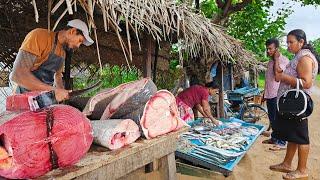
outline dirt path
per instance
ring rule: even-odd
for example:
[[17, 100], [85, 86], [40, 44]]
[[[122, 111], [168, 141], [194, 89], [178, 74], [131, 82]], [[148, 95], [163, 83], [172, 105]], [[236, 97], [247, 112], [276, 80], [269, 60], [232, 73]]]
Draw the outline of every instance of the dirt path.
[[[282, 179], [282, 173], [274, 172], [269, 170], [269, 166], [278, 163], [282, 161], [285, 155], [285, 151], [277, 152], [273, 152], [267, 149], [271, 146], [260, 143], [266, 138], [261, 135], [252, 147], [235, 168], [232, 174], [227, 178], [225, 178], [221, 175], [213, 175], [212, 179], [242, 180], [273, 180]], [[308, 163], [309, 173], [309, 180], [320, 180], [320, 116], [320, 86], [313, 88], [313, 99], [315, 104], [315, 108], [313, 113], [309, 120], [309, 131], [311, 146]], [[294, 162], [295, 168], [297, 164], [297, 157], [295, 157]], [[190, 179], [188, 178], [179, 178], [182, 179]]]

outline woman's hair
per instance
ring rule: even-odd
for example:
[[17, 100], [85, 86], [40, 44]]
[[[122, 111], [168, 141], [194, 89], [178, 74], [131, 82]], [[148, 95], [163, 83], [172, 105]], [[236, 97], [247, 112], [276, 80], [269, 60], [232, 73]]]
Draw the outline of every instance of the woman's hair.
[[[313, 53], [316, 58], [317, 62], [318, 60], [318, 64], [320, 63], [320, 59], [318, 55], [311, 44], [307, 43], [306, 35], [304, 31], [300, 29], [296, 29], [291, 31], [287, 34], [290, 35], [295, 36], [298, 41], [299, 41], [303, 39], [304, 40], [304, 44], [302, 48], [303, 49], [308, 49]], [[319, 74], [319, 71], [318, 72]]]
[[206, 82], [205, 87], [216, 89], [219, 89], [220, 86], [214, 81], [212, 81], [207, 83]]

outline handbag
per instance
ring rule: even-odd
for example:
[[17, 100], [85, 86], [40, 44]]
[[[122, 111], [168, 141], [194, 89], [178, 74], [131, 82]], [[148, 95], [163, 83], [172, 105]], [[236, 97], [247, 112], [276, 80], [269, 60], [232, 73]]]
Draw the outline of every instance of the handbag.
[[300, 90], [300, 84], [303, 88], [302, 79], [297, 79], [297, 84], [295, 89], [290, 89], [285, 92], [278, 98], [277, 103], [278, 117], [281, 119], [297, 120], [301, 120], [305, 119], [312, 114], [313, 108], [313, 102], [311, 98], [302, 88]]

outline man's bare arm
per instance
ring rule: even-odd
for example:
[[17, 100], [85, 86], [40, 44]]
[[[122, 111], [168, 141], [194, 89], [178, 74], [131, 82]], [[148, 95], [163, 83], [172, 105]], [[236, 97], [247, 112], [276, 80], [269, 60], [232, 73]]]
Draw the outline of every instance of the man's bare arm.
[[55, 78], [54, 76], [55, 82], [55, 84], [57, 88], [59, 88], [64, 89], [63, 79], [62, 81], [63, 74], [62, 74], [64, 66], [62, 65], [60, 69], [55, 73]]
[[37, 57], [34, 55], [28, 52], [23, 50], [19, 50], [19, 51], [16, 58], [14, 63], [13, 70], [10, 75], [10, 80], [27, 89], [32, 91], [36, 90], [45, 91], [49, 91], [53, 89], [53, 87], [42, 82], [33, 75], [31, 71], [33, 67], [35, 61]]

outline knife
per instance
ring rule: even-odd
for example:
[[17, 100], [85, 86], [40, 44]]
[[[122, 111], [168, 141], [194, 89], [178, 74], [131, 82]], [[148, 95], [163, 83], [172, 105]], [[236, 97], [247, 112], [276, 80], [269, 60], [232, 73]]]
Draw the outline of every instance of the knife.
[[69, 98], [73, 98], [79, 96], [83, 94], [94, 90], [98, 88], [102, 85], [102, 81], [100, 80], [91, 86], [90, 87], [78, 90], [74, 90], [69, 93]]
[[[28, 101], [30, 108], [31, 111], [37, 111], [55, 104], [58, 104], [57, 100], [56, 100], [54, 91], [49, 91], [47, 92], [42, 93], [39, 95], [34, 97], [30, 97], [29, 96]], [[69, 94], [69, 99], [76, 97], [83, 94], [87, 92], [89, 92], [101, 86], [102, 85], [102, 81], [100, 80], [91, 86], [90, 87], [78, 90], [71, 91]]]

